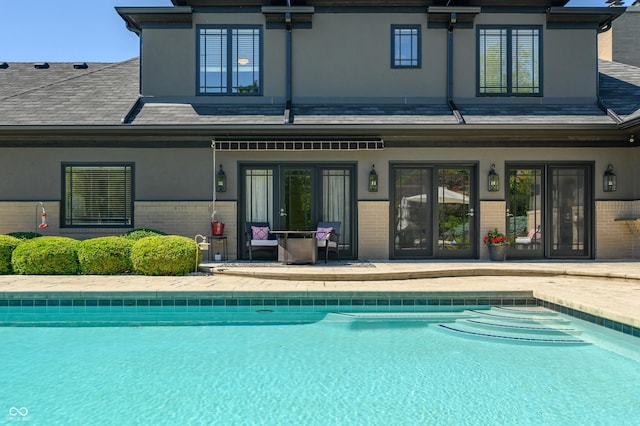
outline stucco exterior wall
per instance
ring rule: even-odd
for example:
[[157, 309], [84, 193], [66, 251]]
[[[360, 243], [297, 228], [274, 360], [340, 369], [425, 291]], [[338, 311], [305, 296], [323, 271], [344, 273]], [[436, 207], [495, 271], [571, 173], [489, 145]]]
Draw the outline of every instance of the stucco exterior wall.
[[[292, 34], [292, 92], [295, 103], [338, 101], [353, 102], [373, 101], [402, 102], [442, 102], [446, 96], [447, 31], [427, 28], [426, 15], [417, 13], [314, 13], [312, 29], [293, 29]], [[245, 101], [263, 103], [282, 102], [286, 94], [285, 29], [266, 29], [264, 15], [260, 13], [194, 13], [193, 27], [188, 29], [144, 29], [142, 40], [142, 92], [144, 96], [163, 97], [194, 97], [199, 102], [237, 102], [239, 97], [197, 96], [196, 75], [197, 29], [199, 25], [261, 25], [263, 29], [263, 97], [240, 97]], [[596, 95], [596, 34], [594, 30], [567, 29], [547, 30], [545, 14], [482, 13], [475, 18], [475, 25], [540, 25], [543, 29], [543, 87], [545, 99], [583, 99], [592, 101]], [[476, 98], [476, 71], [477, 29], [455, 29], [453, 34], [454, 70], [454, 98], [461, 102]], [[391, 67], [391, 25], [419, 25], [422, 31], [421, 48], [422, 67], [418, 69], [397, 69]]]

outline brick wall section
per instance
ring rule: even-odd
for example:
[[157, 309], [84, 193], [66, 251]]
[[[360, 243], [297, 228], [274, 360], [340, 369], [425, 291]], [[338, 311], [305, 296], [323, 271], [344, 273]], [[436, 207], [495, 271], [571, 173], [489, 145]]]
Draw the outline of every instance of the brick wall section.
[[[135, 202], [135, 219], [136, 227], [146, 227], [163, 231], [170, 234], [187, 236], [193, 238], [198, 234], [205, 236], [211, 236], [210, 220], [211, 216], [211, 202], [206, 202], [174, 201], [170, 202]], [[237, 203], [228, 201], [222, 202], [217, 200], [215, 208], [217, 212], [215, 216], [216, 220], [225, 223], [224, 237], [226, 235], [230, 260], [236, 258], [237, 236]], [[222, 245], [214, 242], [211, 250], [222, 252]]]
[[638, 256], [637, 249], [640, 229], [635, 222], [629, 223], [622, 221], [616, 221], [615, 218], [632, 217], [637, 217], [638, 201], [596, 201], [595, 206], [595, 226], [596, 258], [601, 259], [612, 259], [633, 258]]
[[41, 210], [39, 202], [30, 202], [4, 202], [0, 203], [0, 234], [5, 234], [13, 232], [37, 232], [46, 235], [59, 235], [59, 225], [60, 221], [59, 214], [60, 209], [58, 202], [43, 202], [47, 214], [46, 221], [49, 227], [44, 229], [38, 229], [37, 224], [41, 223]]
[[[193, 238], [197, 233], [206, 236], [211, 235], [210, 219], [211, 215], [211, 202], [191, 202], [185, 201], [155, 202], [136, 202], [134, 216], [135, 228], [147, 228], [156, 229], [171, 234]], [[44, 202], [49, 227], [45, 229], [37, 229], [41, 211], [38, 202], [2, 202], [0, 206], [0, 234], [21, 231], [39, 232], [44, 235], [59, 235], [82, 240], [102, 236], [119, 235], [130, 230], [132, 228], [60, 228], [60, 206], [58, 202]], [[225, 223], [224, 235], [228, 237], [228, 247], [230, 259], [236, 259], [237, 233], [237, 202], [216, 202], [216, 219]], [[213, 250], [221, 252], [222, 246], [214, 244]]]
[[481, 259], [489, 259], [488, 247], [483, 243], [486, 233], [495, 228], [506, 234], [506, 203], [503, 201], [480, 201], [480, 220], [479, 239], [480, 249], [479, 254]]
[[389, 201], [358, 201], [358, 258], [362, 260], [376, 260], [389, 259]]

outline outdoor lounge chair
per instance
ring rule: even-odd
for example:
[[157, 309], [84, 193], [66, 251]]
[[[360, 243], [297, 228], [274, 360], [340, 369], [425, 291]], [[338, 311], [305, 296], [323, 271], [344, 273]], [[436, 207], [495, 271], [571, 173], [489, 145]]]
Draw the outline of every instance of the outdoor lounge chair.
[[340, 260], [339, 247], [339, 242], [341, 222], [319, 222], [317, 226], [317, 232], [316, 236], [317, 240], [317, 245], [319, 249], [324, 248], [324, 253], [325, 263], [327, 263], [329, 250], [335, 252], [338, 260]]
[[277, 256], [278, 240], [270, 231], [270, 226], [268, 222], [245, 222], [245, 230], [246, 244], [249, 254], [249, 260], [252, 261], [253, 253], [254, 251], [265, 250], [274, 250]]

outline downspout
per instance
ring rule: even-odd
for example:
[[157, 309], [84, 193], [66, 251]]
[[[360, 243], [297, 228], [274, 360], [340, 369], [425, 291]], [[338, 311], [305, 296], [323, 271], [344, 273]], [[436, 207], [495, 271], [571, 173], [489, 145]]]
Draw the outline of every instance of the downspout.
[[447, 101], [448, 105], [459, 124], [466, 124], [464, 119], [453, 101], [453, 32], [455, 24], [457, 20], [457, 16], [455, 12], [452, 12], [450, 16], [450, 22], [447, 31]]
[[[286, 88], [286, 101], [284, 119], [284, 124], [293, 124], [293, 116], [291, 112], [292, 104], [292, 34], [291, 13], [286, 11], [285, 15], [286, 35], [285, 33], [286, 68], [286, 80], [285, 84]], [[288, 0], [287, 4], [290, 8], [290, 1]]]

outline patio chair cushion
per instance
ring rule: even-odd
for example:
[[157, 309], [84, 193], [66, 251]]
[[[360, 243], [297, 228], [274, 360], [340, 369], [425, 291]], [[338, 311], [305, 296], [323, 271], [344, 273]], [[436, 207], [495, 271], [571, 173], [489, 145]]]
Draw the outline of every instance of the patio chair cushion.
[[268, 247], [277, 246], [278, 244], [278, 240], [272, 239], [274, 240], [264, 239], [262, 240], [251, 240], [250, 244], [254, 247]]
[[269, 234], [269, 228], [265, 227], [251, 226], [252, 234], [252, 240], [268, 240]]

